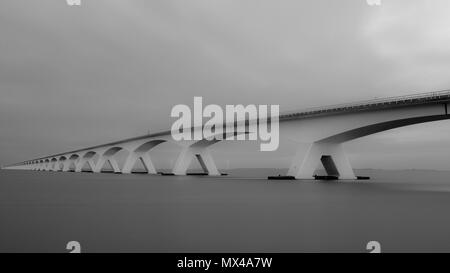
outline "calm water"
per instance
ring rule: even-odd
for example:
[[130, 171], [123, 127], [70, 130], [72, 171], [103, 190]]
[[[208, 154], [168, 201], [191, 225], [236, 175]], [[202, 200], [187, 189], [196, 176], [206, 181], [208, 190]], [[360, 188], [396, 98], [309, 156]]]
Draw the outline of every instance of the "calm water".
[[[424, 171], [383, 171], [361, 170], [357, 174], [371, 176], [373, 180], [354, 182], [273, 181], [248, 177], [249, 171], [240, 170], [233, 173], [246, 178], [219, 177], [183, 177], [78, 173], [15, 171], [0, 171], [0, 252], [66, 252], [65, 246], [68, 241], [75, 240], [81, 242], [83, 252], [211, 252], [302, 252], [306, 251], [345, 252], [365, 252], [366, 242], [373, 240], [380, 241], [383, 251], [450, 251], [450, 172]], [[252, 171], [260, 177], [277, 173], [269, 170]]]

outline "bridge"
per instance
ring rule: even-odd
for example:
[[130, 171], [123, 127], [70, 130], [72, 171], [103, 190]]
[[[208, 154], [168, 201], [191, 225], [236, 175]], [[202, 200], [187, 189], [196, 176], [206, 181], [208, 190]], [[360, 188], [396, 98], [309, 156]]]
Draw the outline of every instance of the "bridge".
[[[294, 139], [299, 146], [286, 175], [298, 179], [313, 179], [317, 168], [321, 163], [328, 175], [343, 179], [357, 179], [344, 150], [342, 144], [351, 140], [384, 131], [410, 125], [441, 120], [450, 118], [448, 111], [450, 99], [450, 90], [441, 91], [363, 101], [307, 109], [283, 113], [279, 115], [280, 142], [284, 139]], [[205, 173], [212, 176], [221, 175], [210, 152], [212, 145], [218, 142], [227, 140], [208, 140], [174, 141], [171, 130], [137, 137], [28, 160], [4, 167], [4, 169], [11, 169], [45, 171], [68, 171], [81, 172], [83, 168], [88, 168], [95, 173], [101, 172], [107, 161], [116, 173], [128, 174], [132, 172], [137, 162], [140, 161], [148, 174], [157, 174], [151, 155], [151, 150], [162, 143], [171, 142], [182, 147], [181, 151], [176, 160], [172, 171], [173, 175], [187, 175], [191, 161], [197, 159]], [[123, 164], [119, 165], [115, 157], [122, 150], [127, 151], [127, 157]], [[266, 152], [269, 157], [271, 152]]]

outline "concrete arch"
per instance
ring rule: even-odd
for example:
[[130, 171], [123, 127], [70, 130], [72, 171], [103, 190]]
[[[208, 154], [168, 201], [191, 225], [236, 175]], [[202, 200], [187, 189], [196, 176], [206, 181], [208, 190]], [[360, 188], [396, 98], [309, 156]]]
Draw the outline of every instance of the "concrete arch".
[[100, 156], [96, 165], [93, 171], [96, 172], [101, 172], [102, 169], [108, 161], [110, 165], [115, 173], [121, 173], [121, 170], [115, 158], [114, 157], [118, 152], [123, 151], [128, 151], [125, 147], [119, 146], [115, 146], [111, 147], [108, 147], [106, 151], [102, 152], [99, 153]]
[[147, 173], [152, 174], [156, 174], [157, 172], [155, 167], [149, 154], [149, 151], [161, 144], [167, 142], [172, 142], [166, 139], [153, 139], [140, 144], [137, 148], [133, 148], [125, 161], [124, 165], [122, 169], [122, 173], [131, 173], [138, 160], [140, 161], [144, 167]]
[[75, 160], [81, 157], [80, 156], [79, 154], [73, 154], [69, 156], [69, 160]]
[[85, 151], [82, 155], [79, 155], [79, 159], [75, 167], [75, 172], [81, 172], [85, 164], [86, 165], [87, 164], [91, 170], [92, 171], [94, 171], [95, 167], [95, 164], [93, 160], [94, 156], [98, 153], [96, 151], [90, 150], [89, 151]]
[[57, 171], [65, 169], [64, 168], [65, 162], [67, 161], [67, 157], [63, 155], [64, 156], [60, 156], [58, 160], [57, 167]]
[[69, 160], [69, 156], [67, 155], [63, 155], [59, 157], [57, 165], [56, 171], [67, 171], [67, 167], [70, 162]]
[[36, 169], [40, 171], [43, 170], [45, 170], [45, 165], [44, 167], [45, 161], [43, 160], [39, 160], [41, 161], [37, 161], [37, 167]]
[[397, 128], [423, 123], [436, 121], [450, 119], [450, 115], [430, 115], [428, 116], [422, 116], [407, 118], [396, 119], [358, 127], [335, 134], [319, 140], [311, 144], [306, 155], [296, 155], [292, 164], [288, 172], [288, 176], [293, 176], [302, 179], [311, 179], [316, 168], [319, 162], [322, 163], [328, 175], [339, 177], [341, 179], [355, 179], [356, 177], [349, 161], [345, 153], [342, 143], [373, 134]]
[[391, 121], [383, 122], [361, 127], [355, 129], [349, 130], [343, 132], [317, 141], [317, 143], [342, 143], [373, 134], [389, 130], [412, 125], [429, 122], [437, 121], [441, 120], [450, 119], [450, 115], [435, 115], [433, 116], [428, 116], [411, 118], [401, 119]]
[[46, 171], [50, 170], [50, 159], [45, 159], [44, 164], [44, 170]]
[[154, 140], [151, 140], [143, 144], [142, 144], [133, 151], [139, 153], [144, 153], [149, 151], [158, 145], [163, 143], [168, 142], [168, 140], [158, 139]]
[[78, 154], [69, 154], [68, 156], [67, 154], [67, 159], [65, 163], [64, 164], [63, 171], [71, 171], [73, 165], [73, 170], [74, 172], [76, 168], [76, 164], [79, 159], [80, 159], [80, 155]]
[[51, 170], [54, 171], [58, 171], [59, 169], [59, 162], [60, 164], [59, 158], [55, 157], [51, 159]]
[[189, 146], [192, 148], [203, 148], [207, 147], [224, 140], [216, 140], [218, 139], [208, 140], [205, 139], [198, 141]]
[[228, 137], [233, 136], [244, 134], [250, 134], [246, 131], [244, 132], [235, 132], [227, 134], [219, 134], [211, 137], [211, 140], [205, 139], [200, 140], [192, 142], [186, 147], [182, 151], [176, 161], [173, 171], [174, 175], [186, 175], [189, 167], [193, 159], [197, 159], [201, 167], [205, 173], [212, 176], [216, 176], [221, 175], [214, 161], [209, 149], [210, 146], [221, 141], [226, 141]]
[[57, 158], [50, 158], [49, 161], [47, 169], [50, 171], [54, 171], [55, 166], [57, 162]]
[[94, 157], [97, 153], [96, 151], [88, 151], [81, 157], [84, 159], [90, 159]]
[[119, 146], [116, 146], [112, 147], [106, 150], [102, 155], [103, 156], [109, 157], [113, 156], [117, 153], [122, 150], [124, 150], [124, 147]]

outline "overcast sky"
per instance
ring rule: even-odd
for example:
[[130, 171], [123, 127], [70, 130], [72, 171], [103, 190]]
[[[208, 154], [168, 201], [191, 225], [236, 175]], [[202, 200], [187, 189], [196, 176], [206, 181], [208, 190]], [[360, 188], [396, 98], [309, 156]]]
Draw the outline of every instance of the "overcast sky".
[[[450, 0], [382, 0], [382, 6], [369, 6], [365, 0], [311, 0], [307, 1], [291, 0], [158, 0], [82, 0], [82, 7], [69, 7], [64, 0], [1, 0], [0, 5], [0, 163], [4, 164], [102, 143], [166, 129], [171, 125], [170, 112], [173, 105], [183, 103], [192, 105], [193, 96], [203, 96], [205, 103], [228, 104], [279, 104], [281, 111], [372, 98], [438, 90], [450, 88]], [[346, 145], [355, 167], [450, 169], [450, 120], [398, 129], [359, 139]]]

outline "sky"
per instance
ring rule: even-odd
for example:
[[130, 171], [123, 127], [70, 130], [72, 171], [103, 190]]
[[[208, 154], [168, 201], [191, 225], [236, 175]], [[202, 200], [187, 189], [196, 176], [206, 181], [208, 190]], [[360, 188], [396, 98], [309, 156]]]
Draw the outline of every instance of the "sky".
[[[0, 164], [6, 164], [159, 131], [168, 129], [173, 121], [170, 117], [171, 108], [178, 103], [192, 105], [194, 96], [202, 96], [206, 104], [279, 104], [282, 111], [381, 97], [450, 89], [450, 2], [446, 0], [382, 0], [381, 6], [370, 6], [363, 0], [278, 0], [82, 0], [81, 6], [68, 6], [64, 0], [1, 0], [0, 5]], [[359, 139], [345, 144], [350, 158], [355, 168], [417, 168], [450, 170], [450, 152], [445, 147], [450, 147], [450, 122], [441, 121], [396, 129]], [[285, 165], [294, 150], [280, 151], [280, 157], [260, 161], [266, 164]], [[223, 156], [218, 163], [226, 162]]]

